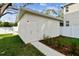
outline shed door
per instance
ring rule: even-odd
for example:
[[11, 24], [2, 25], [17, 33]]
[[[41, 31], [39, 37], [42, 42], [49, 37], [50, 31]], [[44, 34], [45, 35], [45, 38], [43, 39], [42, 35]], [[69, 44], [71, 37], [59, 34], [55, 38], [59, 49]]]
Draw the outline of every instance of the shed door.
[[40, 40], [41, 36], [42, 38], [41, 31], [41, 27], [42, 23], [41, 25], [40, 22], [29, 21], [26, 26], [27, 28], [28, 33], [26, 33], [30, 35], [28, 35], [29, 37], [27, 38], [30, 38], [29, 41], [33, 41]]

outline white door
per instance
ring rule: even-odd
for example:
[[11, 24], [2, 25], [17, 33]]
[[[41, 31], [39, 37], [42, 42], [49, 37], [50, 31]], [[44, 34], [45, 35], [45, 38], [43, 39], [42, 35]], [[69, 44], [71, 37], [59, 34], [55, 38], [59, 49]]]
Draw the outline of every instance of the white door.
[[26, 32], [27, 30], [26, 35], [27, 33], [27, 38], [28, 38], [30, 39], [26, 39], [30, 41], [35, 41], [40, 40], [42, 36], [41, 33], [41, 28], [42, 24], [40, 24], [40, 22], [29, 21], [29, 23], [28, 21], [26, 26], [27, 28]]

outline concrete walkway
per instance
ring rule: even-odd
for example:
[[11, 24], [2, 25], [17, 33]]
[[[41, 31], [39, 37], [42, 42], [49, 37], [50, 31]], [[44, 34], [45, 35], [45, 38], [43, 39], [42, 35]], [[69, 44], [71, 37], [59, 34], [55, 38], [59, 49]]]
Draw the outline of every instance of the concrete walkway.
[[39, 50], [45, 55], [50, 56], [66, 56], [64, 54], [60, 54], [62, 53], [55, 51], [57, 50], [52, 49], [45, 45], [40, 42], [36, 41], [38, 42], [32, 42], [31, 44], [37, 48]]

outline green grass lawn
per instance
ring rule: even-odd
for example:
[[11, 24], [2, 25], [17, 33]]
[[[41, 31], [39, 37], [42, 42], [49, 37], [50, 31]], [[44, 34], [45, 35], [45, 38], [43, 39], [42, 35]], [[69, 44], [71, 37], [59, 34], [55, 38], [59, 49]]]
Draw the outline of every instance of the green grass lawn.
[[43, 54], [38, 50], [31, 44], [30, 43], [26, 44], [24, 43], [18, 35], [6, 34], [2, 34], [4, 35], [0, 35], [0, 55], [5, 56], [44, 56], [44, 54]]
[[66, 55], [78, 55], [79, 57], [79, 38], [74, 38], [62, 36], [58, 36], [60, 37], [52, 37], [54, 38], [45, 37], [44, 40], [39, 41], [50, 47]]

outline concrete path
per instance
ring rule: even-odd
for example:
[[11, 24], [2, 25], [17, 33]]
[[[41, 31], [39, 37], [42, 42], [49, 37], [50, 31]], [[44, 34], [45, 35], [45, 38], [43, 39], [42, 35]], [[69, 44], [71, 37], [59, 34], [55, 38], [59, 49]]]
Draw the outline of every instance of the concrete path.
[[38, 42], [32, 42], [31, 44], [34, 46], [45, 55], [50, 56], [64, 56], [66, 55], [59, 53], [61, 52], [57, 52], [56, 50], [50, 48], [42, 43], [37, 41]]

